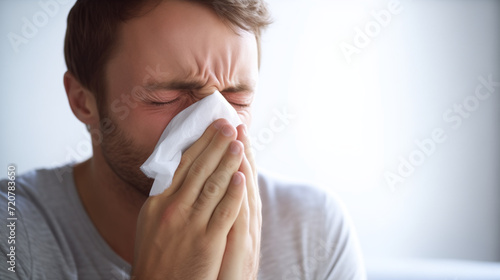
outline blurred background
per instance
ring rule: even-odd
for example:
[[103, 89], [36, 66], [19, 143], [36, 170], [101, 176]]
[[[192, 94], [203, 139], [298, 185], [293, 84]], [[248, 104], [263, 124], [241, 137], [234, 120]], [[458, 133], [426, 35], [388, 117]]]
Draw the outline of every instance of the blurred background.
[[[468, 279], [500, 279], [500, 274], [480, 274], [499, 269], [493, 262], [500, 262], [500, 18], [500, 1], [384, 1], [268, 0], [275, 21], [263, 36], [263, 57], [251, 131], [259, 165], [264, 169], [287, 175], [298, 180], [311, 182], [334, 191], [345, 204], [356, 227], [371, 279]], [[72, 114], [66, 99], [62, 81], [64, 71], [63, 42], [67, 14], [74, 0], [10, 1], [0, 1], [0, 59], [2, 66], [0, 73], [1, 98], [0, 107], [0, 167], [14, 162], [21, 173], [36, 168], [58, 166], [70, 161], [81, 161], [91, 156], [90, 139], [85, 128]], [[46, 2], [57, 3], [47, 9]]]

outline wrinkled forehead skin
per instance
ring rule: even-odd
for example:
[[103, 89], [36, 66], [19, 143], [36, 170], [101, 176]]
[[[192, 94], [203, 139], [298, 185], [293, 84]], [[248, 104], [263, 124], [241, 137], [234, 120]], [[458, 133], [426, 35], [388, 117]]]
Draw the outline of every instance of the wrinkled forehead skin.
[[212, 93], [216, 89], [220, 91], [241, 84], [254, 87], [257, 81], [258, 73], [258, 63], [257, 44], [254, 34], [230, 27], [225, 23], [209, 8], [196, 3], [181, 1], [165, 1], [143, 16], [131, 20], [121, 25], [118, 46], [107, 67], [107, 72], [120, 77], [120, 84], [115, 84], [111, 86], [121, 92], [129, 92], [134, 86], [146, 84], [152, 80], [164, 82], [172, 81], [195, 82], [202, 85], [197, 94], [203, 95]]

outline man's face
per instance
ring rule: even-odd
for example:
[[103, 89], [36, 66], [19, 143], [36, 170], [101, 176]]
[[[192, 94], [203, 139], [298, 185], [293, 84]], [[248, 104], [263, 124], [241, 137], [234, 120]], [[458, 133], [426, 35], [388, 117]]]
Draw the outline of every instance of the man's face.
[[107, 88], [105, 109], [101, 116], [112, 120], [114, 129], [108, 134], [104, 133], [101, 149], [108, 164], [119, 177], [147, 196], [152, 183], [138, 168], [152, 152], [164, 129], [173, 117], [188, 106], [218, 89], [234, 107], [243, 122], [249, 125], [251, 118], [250, 106], [252, 102], [258, 74], [257, 44], [254, 35], [243, 31], [236, 33], [227, 25], [218, 18], [212, 10], [202, 5], [183, 1], [165, 1], [149, 12], [122, 25], [116, 50], [107, 65], [106, 74]]

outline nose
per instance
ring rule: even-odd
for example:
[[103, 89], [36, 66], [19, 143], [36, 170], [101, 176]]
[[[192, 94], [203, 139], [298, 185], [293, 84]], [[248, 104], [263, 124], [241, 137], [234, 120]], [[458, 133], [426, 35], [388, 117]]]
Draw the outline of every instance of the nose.
[[211, 86], [202, 88], [196, 90], [191, 93], [192, 98], [194, 101], [193, 103], [198, 101], [212, 94], [216, 91], [222, 91], [216, 86], [215, 85]]
[[195, 103], [208, 96], [212, 94], [215, 90], [211, 91], [204, 90], [203, 93], [200, 89], [200, 91], [192, 91], [192, 92], [185, 95], [182, 102], [182, 106], [178, 106], [180, 107], [178, 112], [177, 113], [185, 109]]

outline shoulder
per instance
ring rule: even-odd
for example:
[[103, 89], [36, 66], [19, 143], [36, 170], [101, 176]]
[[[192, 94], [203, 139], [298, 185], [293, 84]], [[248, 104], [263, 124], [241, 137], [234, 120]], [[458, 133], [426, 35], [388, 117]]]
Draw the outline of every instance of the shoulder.
[[262, 279], [364, 279], [364, 269], [356, 234], [347, 212], [340, 199], [333, 193], [325, 188], [302, 182], [296, 182], [278, 175], [267, 172], [259, 173], [259, 186], [261, 194], [263, 222], [262, 231], [262, 248], [263, 262], [262, 269]]
[[[49, 169], [40, 169], [34, 170], [21, 174], [16, 174], [7, 178], [0, 180], [0, 199], [5, 200], [15, 200], [16, 208], [16, 213], [21, 214], [28, 220], [42, 219], [55, 213], [62, 205], [67, 203], [68, 194], [73, 183], [72, 170], [72, 165], [65, 165], [60, 167]], [[38, 221], [27, 226], [33, 226], [42, 225]]]
[[[41, 276], [40, 271], [45, 275], [65, 275], [63, 270], [72, 264], [66, 250], [67, 246], [57, 239], [59, 225], [54, 218], [59, 209], [57, 205], [61, 203], [64, 193], [60, 191], [66, 183], [68, 173], [59, 180], [58, 176], [67, 166], [57, 168], [34, 170], [20, 175], [14, 174], [8, 178], [0, 180], [0, 200], [5, 201], [9, 208], [3, 206], [0, 210], [0, 215], [12, 218], [11, 222], [12, 226], [10, 229], [0, 228], [1, 236], [12, 236], [9, 245], [2, 243], [0, 247], [0, 252], [12, 252], [16, 255], [8, 258], [16, 272], [15, 275], [23, 279]], [[0, 273], [0, 278], [7, 275]], [[52, 258], [46, 258], [49, 254]], [[8, 274], [10, 277], [15, 274]]]
[[259, 174], [259, 186], [263, 205], [263, 209], [267, 214], [283, 216], [293, 215], [297, 218], [312, 218], [316, 217], [324, 219], [326, 218], [343, 219], [346, 214], [344, 207], [340, 199], [332, 192], [326, 188], [310, 184], [311, 183], [293, 181], [290, 179], [277, 174], [273, 174], [266, 171]]
[[69, 179], [72, 179], [72, 164], [66, 165], [50, 169], [40, 169], [34, 170], [21, 174], [15, 174], [13, 180], [8, 180], [8, 178], [1, 179], [0, 187], [3, 195], [7, 189], [8, 182], [12, 182], [15, 186], [15, 194], [19, 197], [27, 197], [39, 199], [43, 199], [47, 195], [49, 195], [51, 190], [57, 190], [67, 184]]
[[[40, 169], [27, 172], [22, 174], [18, 174], [15, 169], [7, 178], [0, 179], [0, 199], [5, 200], [12, 201], [15, 205], [14, 209], [16, 214], [21, 214], [27, 219], [31, 219], [36, 216], [37, 217], [45, 213], [44, 208], [48, 208], [54, 206], [58, 201], [62, 201], [61, 197], [65, 195], [63, 191], [68, 184], [68, 181], [72, 179], [71, 166], [68, 165], [52, 169]], [[67, 168], [70, 168], [70, 173], [62, 176]]]

